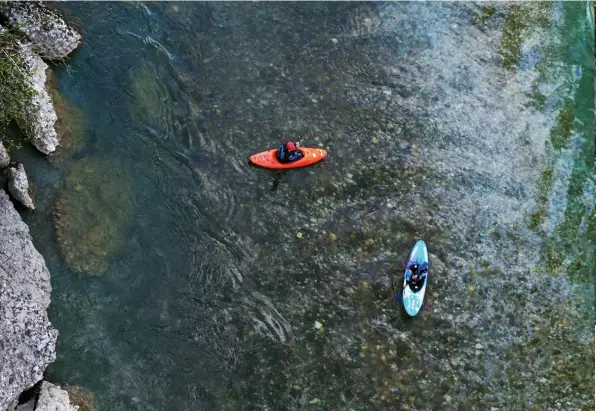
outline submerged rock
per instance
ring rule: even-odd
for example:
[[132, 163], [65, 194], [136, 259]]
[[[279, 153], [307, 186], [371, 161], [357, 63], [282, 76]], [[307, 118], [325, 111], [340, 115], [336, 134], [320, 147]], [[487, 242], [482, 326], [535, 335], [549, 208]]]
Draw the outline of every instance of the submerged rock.
[[17, 200], [31, 210], [35, 209], [34, 203], [29, 194], [29, 185], [27, 176], [24, 167], [21, 163], [16, 168], [12, 167], [8, 169], [9, 179], [9, 183], [8, 187], [9, 191], [13, 196]]
[[77, 48], [81, 40], [81, 35], [72, 28], [68, 26], [58, 13], [44, 6], [43, 2], [2, 2], [0, 5], [0, 12], [8, 20], [10, 28], [24, 35], [31, 41], [34, 52], [47, 59], [52, 60], [65, 58]]
[[8, 166], [10, 162], [10, 158], [8, 152], [0, 140], [0, 168], [4, 168]]
[[60, 146], [48, 158], [51, 163], [58, 167], [62, 167], [64, 163], [83, 147], [85, 142], [83, 138], [86, 126], [84, 110], [78, 104], [58, 91], [58, 82], [56, 74], [52, 73], [49, 80], [49, 87], [55, 111], [58, 118], [54, 126], [60, 142]]
[[43, 373], [47, 365], [55, 360], [55, 346], [58, 333], [49, 322], [46, 311], [50, 303], [50, 295], [51, 289], [49, 273], [42, 256], [33, 246], [27, 225], [23, 222], [5, 192], [0, 189], [0, 265], [0, 410], [6, 410], [9, 406], [14, 407], [20, 394], [42, 379]]
[[70, 405], [69, 394], [60, 388], [46, 381], [44, 381], [41, 386], [36, 408], [36, 411], [77, 411], [80, 407]]
[[64, 385], [60, 387], [67, 392], [68, 392], [69, 398], [71, 404], [79, 407], [79, 411], [95, 411], [94, 400], [93, 393], [89, 392], [84, 392], [81, 388], [77, 386]]
[[[101, 159], [86, 159], [75, 164], [66, 176], [66, 186], [61, 192], [54, 208], [54, 216], [58, 239], [62, 253], [68, 265], [76, 272], [100, 276], [106, 270], [109, 259], [120, 246], [124, 229], [131, 223], [133, 208], [133, 186], [122, 176], [116, 176], [117, 166]], [[112, 170], [111, 174], [105, 171]]]
[[175, 105], [170, 101], [168, 91], [163, 82], [157, 80], [164, 76], [162, 68], [148, 64], [144, 64], [140, 69], [131, 73], [131, 86], [130, 93], [133, 103], [130, 107], [131, 113], [135, 119], [154, 128], [167, 131], [172, 129], [172, 112]]

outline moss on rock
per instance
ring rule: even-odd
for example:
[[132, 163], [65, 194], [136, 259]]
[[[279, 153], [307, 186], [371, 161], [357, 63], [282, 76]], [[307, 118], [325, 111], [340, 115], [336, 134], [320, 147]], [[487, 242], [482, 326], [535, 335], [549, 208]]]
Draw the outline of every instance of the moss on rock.
[[548, 27], [549, 23], [549, 3], [533, 5], [527, 4], [518, 3], [510, 5], [507, 17], [503, 23], [500, 52], [505, 68], [511, 69], [519, 65], [522, 49], [523, 42], [527, 38], [527, 34], [531, 29]]
[[[31, 128], [27, 116], [24, 109], [24, 102], [30, 101], [37, 93], [31, 86], [28, 80], [32, 69], [25, 61], [22, 56], [22, 50], [17, 36], [5, 30], [0, 25], [0, 48], [3, 52], [0, 55], [0, 126], [3, 133], [5, 127], [13, 120], [18, 124], [24, 134], [31, 134]], [[21, 141], [14, 141], [2, 133], [2, 140], [8, 148], [16, 144], [18, 145]]]

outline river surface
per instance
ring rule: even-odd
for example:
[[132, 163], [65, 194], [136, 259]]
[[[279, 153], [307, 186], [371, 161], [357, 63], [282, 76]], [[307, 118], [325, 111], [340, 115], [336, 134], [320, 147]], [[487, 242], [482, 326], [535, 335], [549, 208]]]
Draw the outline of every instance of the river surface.
[[[24, 217], [51, 272], [53, 289], [50, 319], [60, 332], [56, 361], [48, 369], [47, 378], [93, 393], [96, 410], [374, 410], [593, 409], [595, 233], [594, 228], [594, 28], [590, 2], [483, 3], [257, 3], [205, 3], [58, 3], [69, 20], [82, 30], [84, 42], [65, 68], [56, 68], [57, 102], [65, 150], [45, 161], [26, 146], [12, 154], [28, 169], [38, 208]], [[430, 287], [420, 316], [409, 320], [394, 297], [410, 248], [420, 238], [427, 243], [430, 255]], [[327, 159], [311, 167], [276, 173], [248, 165], [249, 155], [277, 146], [284, 136], [330, 150]]]

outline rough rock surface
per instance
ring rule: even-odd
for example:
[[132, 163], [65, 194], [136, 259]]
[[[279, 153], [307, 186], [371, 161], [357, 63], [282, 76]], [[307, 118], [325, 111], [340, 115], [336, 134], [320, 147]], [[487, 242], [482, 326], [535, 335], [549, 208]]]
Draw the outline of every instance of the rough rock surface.
[[71, 406], [68, 393], [60, 388], [46, 381], [44, 381], [41, 386], [40, 393], [35, 411], [76, 411], [80, 408], [77, 406]]
[[36, 91], [36, 95], [25, 106], [26, 113], [30, 120], [30, 139], [33, 145], [40, 151], [45, 154], [49, 154], [55, 151], [59, 143], [58, 137], [54, 127], [57, 120], [57, 116], [50, 96], [46, 88], [46, 72], [48, 65], [39, 57], [33, 52], [31, 43], [23, 44], [21, 48], [21, 56], [25, 63], [24, 69], [28, 71], [29, 75], [29, 85]]
[[13, 197], [21, 203], [30, 209], [35, 209], [34, 203], [29, 194], [29, 185], [26, 173], [23, 165], [19, 163], [16, 168], [11, 166], [8, 170], [9, 178], [9, 183], [8, 188]]
[[64, 58], [77, 48], [81, 40], [80, 34], [66, 24], [64, 20], [54, 11], [46, 7], [40, 2], [2, 2], [0, 5], [0, 12], [8, 19], [10, 28], [20, 32], [26, 36], [32, 43], [34, 52], [47, 59], [52, 60]]
[[18, 406], [15, 411], [35, 411], [35, 399], [33, 399], [28, 402], [24, 404]]
[[48, 319], [46, 311], [50, 303], [50, 295], [51, 289], [49, 273], [42, 255], [34, 248], [27, 225], [23, 222], [5, 192], [0, 189], [0, 388], [0, 410], [4, 411], [10, 406], [14, 406], [20, 394], [40, 380], [47, 365], [55, 360], [55, 346], [58, 334]]
[[6, 149], [0, 140], [0, 168], [4, 168], [8, 166], [10, 162], [10, 158]]

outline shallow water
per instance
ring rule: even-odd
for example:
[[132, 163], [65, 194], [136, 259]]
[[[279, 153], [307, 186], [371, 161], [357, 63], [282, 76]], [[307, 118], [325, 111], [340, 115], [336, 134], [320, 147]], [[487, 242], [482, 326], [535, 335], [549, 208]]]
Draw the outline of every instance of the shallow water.
[[[26, 166], [35, 189], [38, 211], [24, 216], [52, 274], [53, 295], [50, 319], [60, 331], [57, 361], [48, 369], [48, 378], [93, 391], [97, 410], [334, 409], [566, 409], [593, 408], [591, 368], [594, 282], [593, 139], [593, 19], [582, 2], [495, 5], [495, 10], [466, 3], [184, 3], [60, 3], [60, 8], [82, 28], [85, 42], [72, 58], [69, 70], [58, 70], [58, 91], [71, 103], [72, 148], [54, 162], [42, 162], [27, 146], [15, 154]], [[405, 318], [391, 291], [417, 238], [427, 241], [431, 259], [431, 284], [423, 312], [414, 321]], [[273, 173], [247, 164], [250, 155], [277, 145], [284, 135], [330, 150], [326, 160], [310, 168]], [[558, 346], [576, 345], [574, 353], [557, 352]]]

